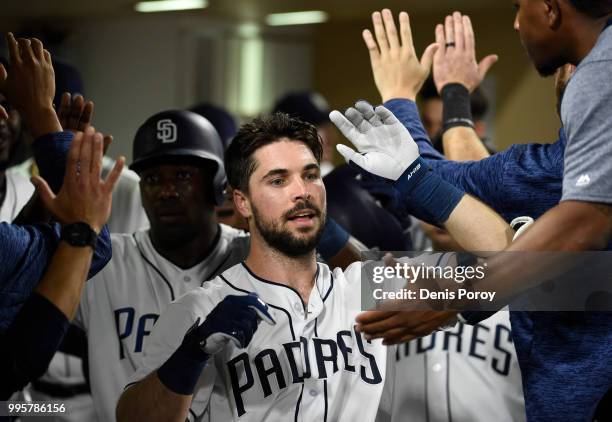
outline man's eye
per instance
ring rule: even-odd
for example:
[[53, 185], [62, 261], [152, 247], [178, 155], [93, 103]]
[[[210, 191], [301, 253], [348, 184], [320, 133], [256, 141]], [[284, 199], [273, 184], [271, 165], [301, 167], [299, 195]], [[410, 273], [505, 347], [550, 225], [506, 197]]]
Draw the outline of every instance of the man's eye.
[[284, 180], [280, 178], [275, 178], [277, 179], [272, 179], [270, 182], [271, 185], [276, 186], [281, 186], [284, 182]]
[[191, 179], [191, 173], [184, 171], [177, 173], [177, 178], [180, 180], [187, 180]]
[[316, 173], [310, 173], [306, 175], [306, 179], [312, 181], [319, 179], [319, 175]]
[[155, 184], [158, 180], [156, 176], [152, 175], [148, 175], [144, 176], [144, 179], [143, 179], [146, 184]]

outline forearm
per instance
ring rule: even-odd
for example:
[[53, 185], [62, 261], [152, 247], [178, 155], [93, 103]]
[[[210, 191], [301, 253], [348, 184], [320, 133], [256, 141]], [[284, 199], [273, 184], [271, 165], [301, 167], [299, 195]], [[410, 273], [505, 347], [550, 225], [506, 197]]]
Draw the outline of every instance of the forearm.
[[608, 243], [612, 229], [609, 207], [589, 203], [568, 201], [559, 204], [544, 215], [504, 251], [507, 252], [521, 252], [517, 259], [517, 253], [500, 253], [488, 259], [486, 277], [473, 283], [475, 290], [496, 291], [496, 301], [503, 306], [513, 297], [546, 281], [559, 277], [581, 264], [580, 255], [567, 253], [573, 252], [603, 250]]
[[32, 109], [24, 109], [22, 110], [26, 124], [33, 138], [35, 139], [41, 136], [49, 133], [60, 132], [63, 130], [56, 113], [50, 101], [49, 103], [38, 107], [32, 107]]
[[476, 199], [468, 195], [464, 195], [460, 202], [450, 215], [444, 226], [461, 247], [468, 251], [481, 252], [491, 252], [504, 250], [512, 241], [513, 231], [509, 225], [495, 211]]
[[92, 247], [74, 247], [62, 241], [59, 244], [50, 264], [35, 291], [46, 298], [51, 302], [70, 320], [74, 318], [81, 296], [83, 288], [91, 263], [93, 252]]
[[117, 422], [142, 420], [143, 421], [169, 421], [184, 422], [187, 417], [193, 396], [177, 394], [166, 387], [157, 376], [157, 372], [153, 372], [138, 383], [125, 390], [121, 396], [117, 405]]
[[0, 400], [7, 400], [12, 393], [22, 388], [29, 382], [39, 377], [44, 373], [68, 329], [69, 321], [57, 307], [43, 296], [33, 293], [23, 307], [3, 337], [0, 363]]
[[489, 157], [489, 153], [473, 128], [458, 126], [445, 131], [443, 135], [443, 142], [444, 154], [449, 160], [458, 161], [477, 161]]
[[351, 264], [355, 262], [360, 261], [362, 258], [361, 254], [368, 249], [363, 245], [363, 244], [351, 236], [343, 248], [337, 253], [333, 256], [327, 260], [327, 262], [331, 268], [340, 268], [344, 270]]

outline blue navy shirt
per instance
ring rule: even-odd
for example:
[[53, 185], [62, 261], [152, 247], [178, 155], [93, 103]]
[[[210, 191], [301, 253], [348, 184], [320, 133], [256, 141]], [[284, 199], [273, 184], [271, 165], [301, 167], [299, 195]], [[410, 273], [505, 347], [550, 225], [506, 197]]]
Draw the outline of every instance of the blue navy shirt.
[[[612, 384], [612, 314], [568, 312], [523, 312], [513, 311], [510, 315], [514, 341], [521, 370], [528, 420], [553, 420], [576, 421], [589, 420], [599, 401]], [[421, 123], [416, 104], [410, 100], [396, 99], [384, 103], [409, 130], [419, 147], [421, 154], [441, 177], [491, 206], [508, 221], [525, 214], [536, 219], [561, 201], [566, 140], [564, 129], [560, 130], [558, 140], [551, 144], [519, 144], [483, 160], [470, 162], [449, 161], [433, 148]]]
[[[22, 226], [0, 222], [0, 334], [6, 330], [40, 281], [58, 245], [61, 227], [58, 223], [26, 225]], [[42, 177], [47, 180], [51, 188], [57, 192], [63, 179], [67, 154], [73, 135], [68, 132], [46, 134], [38, 139], [32, 144]], [[88, 277], [90, 278], [103, 268], [110, 259], [112, 254], [109, 230], [105, 225], [99, 236]]]

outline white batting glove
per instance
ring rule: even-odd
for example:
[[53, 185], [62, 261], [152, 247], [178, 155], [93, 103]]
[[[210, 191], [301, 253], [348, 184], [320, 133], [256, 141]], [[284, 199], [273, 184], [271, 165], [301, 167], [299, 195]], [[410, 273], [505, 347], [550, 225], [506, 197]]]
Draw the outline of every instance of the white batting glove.
[[387, 109], [382, 105], [375, 108], [365, 101], [358, 101], [355, 106], [348, 109], [344, 115], [335, 109], [330, 114], [330, 119], [338, 128], [357, 148], [359, 153], [341, 143], [336, 146], [339, 153], [344, 157], [347, 162], [352, 161], [360, 167], [370, 173], [395, 181], [399, 178], [412, 163], [420, 157], [419, 150], [417, 145], [404, 125]]

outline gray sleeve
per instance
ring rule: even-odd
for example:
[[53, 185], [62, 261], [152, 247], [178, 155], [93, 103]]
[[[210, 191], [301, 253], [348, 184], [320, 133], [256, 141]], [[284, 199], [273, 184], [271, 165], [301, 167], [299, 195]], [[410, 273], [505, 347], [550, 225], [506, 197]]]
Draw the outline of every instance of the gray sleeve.
[[561, 113], [567, 137], [567, 145], [564, 158], [564, 169], [562, 201], [572, 200], [605, 203], [612, 203], [612, 85], [609, 78], [609, 71], [612, 61], [606, 60], [587, 63], [580, 67], [568, 85], [564, 98]]

